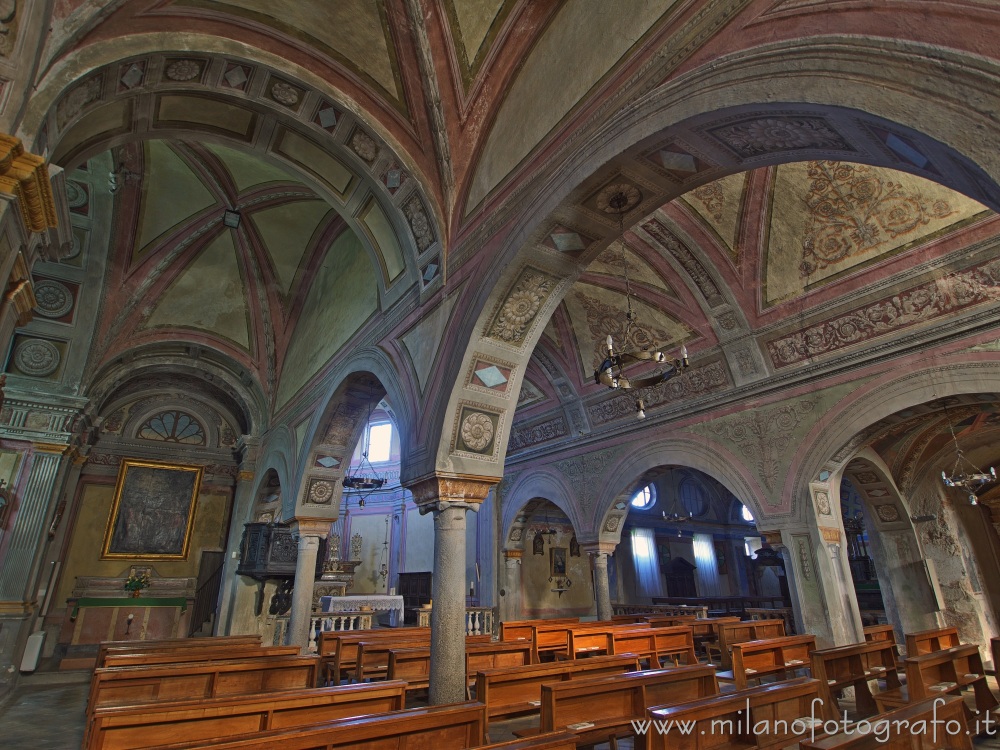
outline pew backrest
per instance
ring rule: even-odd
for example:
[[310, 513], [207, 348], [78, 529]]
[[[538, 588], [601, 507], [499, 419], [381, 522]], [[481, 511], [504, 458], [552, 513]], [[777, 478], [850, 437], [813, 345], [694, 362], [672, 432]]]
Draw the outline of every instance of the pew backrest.
[[301, 653], [299, 646], [274, 646], [264, 647], [257, 645], [226, 645], [213, 648], [176, 649], [164, 651], [151, 651], [132, 653], [123, 653], [109, 652], [104, 658], [104, 667], [114, 667], [135, 666], [238, 659], [273, 656], [293, 656]]
[[784, 621], [779, 619], [769, 620], [743, 621], [724, 623], [719, 626], [719, 650], [723, 668], [728, 669], [732, 667], [731, 654], [732, 645], [754, 640], [762, 640], [786, 636]]
[[262, 646], [260, 635], [239, 635], [237, 636], [216, 636], [205, 638], [188, 638], [133, 641], [104, 641], [99, 644], [95, 668], [103, 667], [105, 658], [109, 654], [128, 654], [177, 651], [190, 651], [236, 645], [253, 646]]
[[861, 717], [867, 717], [879, 712], [868, 682], [874, 678], [884, 679], [888, 690], [898, 690], [901, 685], [897, 671], [896, 648], [894, 641], [874, 640], [813, 651], [811, 655], [812, 675], [823, 684], [826, 700], [836, 703], [835, 694], [847, 687], [853, 687], [855, 691], [855, 710]]
[[957, 628], [953, 627], [947, 627], [922, 631], [905, 635], [906, 657], [913, 657], [939, 650], [959, 646], [960, 644]]
[[91, 716], [86, 750], [136, 750], [149, 746], [151, 736], [161, 743], [210, 741], [230, 736], [266, 730], [308, 725], [316, 722], [402, 710], [405, 706], [405, 683], [398, 681], [363, 685], [352, 685], [333, 688], [319, 688], [198, 700], [99, 708]]
[[746, 689], [749, 680], [767, 675], [782, 675], [802, 669], [811, 669], [810, 653], [815, 649], [815, 637], [811, 635], [789, 636], [760, 640], [749, 641], [732, 645], [733, 678], [737, 689]]

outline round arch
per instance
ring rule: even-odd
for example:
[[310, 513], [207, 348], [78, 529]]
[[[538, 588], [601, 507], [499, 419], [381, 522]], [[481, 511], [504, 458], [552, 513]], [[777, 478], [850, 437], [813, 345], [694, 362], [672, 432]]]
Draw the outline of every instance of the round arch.
[[[757, 167], [807, 159], [839, 158], [906, 171], [944, 184], [995, 208], [1000, 206], [1000, 160], [995, 152], [1000, 135], [985, 110], [963, 110], [959, 104], [966, 95], [1000, 105], [992, 80], [998, 65], [960, 52], [945, 53], [919, 44], [850, 38], [815, 39], [762, 47], [717, 59], [656, 88], [612, 116], [593, 120], [564, 140], [532, 183], [485, 202], [484, 220], [463, 239], [463, 247], [488, 247], [489, 260], [475, 270], [482, 277], [498, 279], [495, 285], [472, 291], [454, 339], [468, 342], [464, 355], [448, 364], [437, 380], [456, 384], [426, 440], [438, 444], [438, 467], [460, 465], [470, 474], [487, 474], [502, 466], [510, 426], [509, 405], [501, 396], [487, 400], [459, 376], [477, 361], [503, 354], [513, 367], [508, 389], [517, 392], [525, 367], [547, 321], [583, 268], [620, 233], [616, 217], [601, 209], [602, 198], [624, 190], [635, 197], [623, 220], [627, 229], [673, 198], [718, 177]], [[474, 455], [456, 450], [456, 431], [474, 398], [497, 427], [497, 440]], [[712, 284], [712, 271], [692, 262], [682, 240], [666, 231], [665, 244], [691, 276], [693, 289]], [[574, 231], [585, 248], [574, 256], [553, 250], [547, 238], [553, 232]], [[692, 166], [688, 173], [668, 167], [676, 157]]]
[[718, 481], [738, 499], [751, 508], [758, 523], [762, 522], [767, 507], [764, 501], [765, 495], [757, 480], [738, 458], [722, 447], [704, 438], [689, 434], [652, 442], [627, 453], [626, 457], [608, 469], [588, 530], [602, 541], [619, 544], [623, 522], [629, 511], [629, 501], [648, 475], [659, 467], [680, 466], [698, 470]]
[[509, 540], [510, 532], [517, 518], [527, 503], [532, 500], [541, 498], [550, 502], [566, 515], [575, 530], [579, 531], [581, 527], [577, 514], [572, 489], [562, 475], [548, 468], [543, 468], [539, 470], [528, 472], [517, 479], [510, 489], [505, 492], [502, 498], [501, 546], [507, 545], [508, 540], [517, 544], [523, 544], [523, 540]]

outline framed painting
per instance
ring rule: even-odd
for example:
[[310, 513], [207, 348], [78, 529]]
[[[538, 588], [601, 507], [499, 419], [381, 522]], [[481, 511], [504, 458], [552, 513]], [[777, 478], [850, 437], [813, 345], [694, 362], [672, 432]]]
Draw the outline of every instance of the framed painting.
[[119, 471], [114, 498], [103, 545], [102, 559], [126, 558], [130, 559], [179, 560], [187, 558], [197, 499], [203, 472], [203, 467], [124, 459]]
[[550, 576], [565, 576], [567, 569], [567, 548], [555, 547], [550, 547]]

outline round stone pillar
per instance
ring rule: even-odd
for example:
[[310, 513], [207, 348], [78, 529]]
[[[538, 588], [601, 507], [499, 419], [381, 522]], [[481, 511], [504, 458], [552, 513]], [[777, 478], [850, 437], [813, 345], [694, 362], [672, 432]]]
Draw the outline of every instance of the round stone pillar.
[[614, 546], [607, 543], [598, 543], [594, 544], [581, 544], [581, 548], [590, 555], [594, 579], [594, 591], [597, 615], [597, 620], [608, 620], [612, 619], [612, 613], [608, 567], [608, 557], [614, 551]]
[[505, 574], [504, 582], [499, 603], [499, 621], [517, 620], [522, 618], [521, 573], [521, 563], [523, 551], [519, 549], [505, 549], [503, 552], [505, 560], [504, 570]]
[[308, 653], [310, 623], [312, 612], [313, 591], [316, 575], [316, 566], [320, 539], [327, 536], [331, 523], [324, 519], [294, 519], [291, 525], [292, 533], [298, 537], [298, 550], [287, 641], [288, 645], [298, 645], [304, 653]]
[[429, 704], [434, 705], [464, 701], [466, 693], [465, 652], [465, 616], [466, 513], [470, 510], [477, 510], [493, 486], [492, 482], [470, 477], [434, 475], [408, 485], [421, 514], [433, 513], [435, 525], [434, 566], [432, 579], [431, 652], [429, 687]]

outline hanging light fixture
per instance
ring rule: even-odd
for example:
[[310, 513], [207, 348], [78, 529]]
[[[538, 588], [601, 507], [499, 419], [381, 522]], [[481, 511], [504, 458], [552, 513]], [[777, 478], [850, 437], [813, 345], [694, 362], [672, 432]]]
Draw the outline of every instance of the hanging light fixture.
[[[342, 481], [344, 488], [361, 493], [358, 501], [359, 507], [364, 507], [367, 499], [374, 491], [382, 488], [386, 482], [386, 478], [379, 476], [374, 467], [368, 459], [368, 449], [362, 451], [362, 460], [356, 468], [356, 473], [352, 474], [350, 468]], [[365, 431], [369, 429], [371, 420], [373, 396], [373, 383], [369, 381], [368, 411]], [[371, 476], [366, 475], [370, 472]]]
[[[636, 399], [637, 419], [645, 419], [645, 401], [640, 391], [660, 385], [678, 374], [689, 366], [687, 347], [681, 346], [680, 357], [670, 362], [666, 368], [639, 376], [631, 374], [644, 363], [664, 364], [669, 362], [667, 356], [654, 345], [629, 350], [632, 328], [635, 321], [635, 314], [632, 307], [631, 293], [624, 239], [621, 240], [621, 248], [627, 307], [625, 317], [623, 338], [620, 348], [616, 348], [613, 336], [609, 334], [606, 340], [607, 355], [594, 374], [595, 382], [613, 389], [633, 390], [640, 392]], [[618, 214], [621, 236], [624, 232], [624, 214], [631, 200], [622, 185], [620, 190], [608, 198], [608, 205]]]
[[967, 491], [970, 505], [978, 505], [976, 491], [985, 485], [995, 481], [997, 477], [995, 470], [992, 466], [985, 472], [974, 465], [970, 460], [966, 458], [958, 443], [952, 423], [945, 404], [944, 409], [953, 441], [956, 457], [951, 473], [942, 471], [942, 480], [946, 487], [958, 487]]

